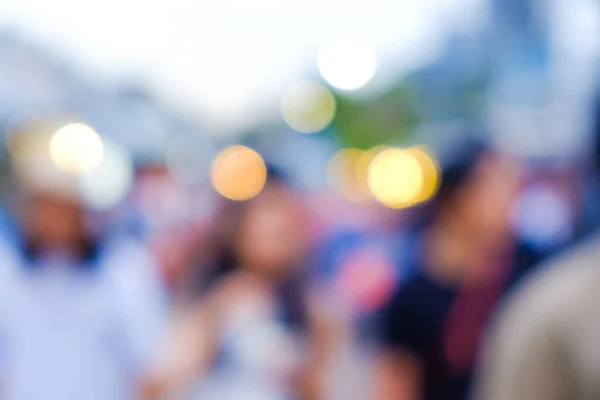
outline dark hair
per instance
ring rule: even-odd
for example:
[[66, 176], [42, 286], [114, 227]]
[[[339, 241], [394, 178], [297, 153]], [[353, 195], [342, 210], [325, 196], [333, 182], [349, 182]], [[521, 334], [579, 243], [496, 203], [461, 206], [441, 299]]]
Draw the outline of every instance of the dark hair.
[[[257, 198], [242, 202], [228, 200], [224, 200], [223, 207], [218, 218], [217, 224], [226, 231], [221, 231], [216, 244], [215, 242], [216, 258], [213, 263], [212, 269], [206, 282], [207, 286], [212, 286], [218, 281], [239, 269], [240, 264], [235, 246], [241, 230], [239, 228], [251, 204], [260, 198], [260, 193]], [[267, 179], [263, 191], [277, 185], [288, 186], [288, 181], [282, 171], [273, 165], [267, 164]]]
[[[238, 202], [226, 200], [221, 211], [217, 224], [224, 228], [214, 244], [212, 260], [208, 260], [208, 274], [203, 276], [199, 292], [204, 293], [227, 277], [240, 270], [241, 264], [236, 246], [241, 231], [240, 227], [246, 215], [251, 204], [261, 199], [260, 193], [256, 198], [243, 202]], [[277, 296], [281, 303], [281, 315], [285, 323], [292, 327], [301, 329], [305, 326], [304, 287], [305, 280], [303, 276], [294, 276], [293, 279], [287, 279], [279, 283], [275, 289]], [[267, 165], [267, 181], [262, 191], [278, 186], [290, 187], [284, 172], [272, 165]]]
[[417, 210], [417, 216], [414, 228], [417, 230], [421, 230], [437, 219], [443, 210], [447, 208], [452, 201], [463, 188], [470, 183], [477, 170], [477, 167], [486, 156], [492, 153], [491, 148], [483, 142], [477, 139], [469, 138], [454, 144], [453, 148], [446, 152], [446, 154], [441, 153], [439, 159], [441, 174], [441, 181], [437, 193], [430, 201], [426, 203]]

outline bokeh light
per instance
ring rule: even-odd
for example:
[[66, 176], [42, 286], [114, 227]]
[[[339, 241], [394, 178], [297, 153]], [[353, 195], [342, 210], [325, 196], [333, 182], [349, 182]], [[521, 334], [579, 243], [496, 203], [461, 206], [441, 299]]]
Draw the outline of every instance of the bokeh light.
[[211, 176], [211, 180], [214, 187], [221, 195], [232, 200], [241, 201], [250, 199], [260, 193], [267, 179], [267, 171], [265, 163], [261, 156], [256, 151], [244, 146], [232, 146], [219, 153], [212, 165]]
[[88, 207], [98, 210], [106, 210], [120, 203], [130, 191], [132, 185], [134, 174], [133, 167], [133, 163], [128, 153], [123, 150], [119, 147], [109, 142], [104, 142], [104, 155], [100, 164], [95, 168], [83, 173], [80, 177], [80, 185], [81, 195], [84, 202]]
[[360, 162], [364, 155], [362, 150], [351, 148], [349, 149], [344, 149], [335, 154], [328, 165], [327, 172], [327, 178], [329, 185], [333, 192], [343, 199], [349, 202], [360, 202], [366, 200], [369, 196], [368, 189], [358, 176], [357, 171]]
[[361, 187], [365, 192], [370, 194], [368, 183], [368, 174], [369, 168], [373, 160], [376, 156], [387, 148], [386, 146], [377, 146], [362, 152], [354, 167], [354, 172], [359, 183]]
[[49, 146], [50, 156], [54, 164], [63, 171], [70, 174], [82, 174], [95, 168], [102, 162], [104, 149], [102, 140], [98, 134], [90, 127], [84, 124], [78, 123], [74, 123], [65, 126], [56, 131], [50, 140]]
[[377, 68], [377, 61], [373, 50], [367, 41], [359, 38], [349, 37], [339, 37], [331, 40], [322, 45], [318, 54], [318, 68], [323, 78], [330, 84], [338, 89], [347, 90], [355, 90], [367, 84], [373, 77]]
[[192, 135], [184, 135], [173, 139], [169, 144], [166, 155], [166, 162], [169, 172], [174, 179], [181, 183], [188, 185], [195, 185], [203, 182], [210, 176], [210, 171], [211, 163], [216, 153], [216, 147], [212, 139], [206, 135], [198, 134]]
[[24, 133], [20, 133], [5, 137], [8, 150], [13, 160], [17, 160], [17, 161], [33, 157], [40, 157], [42, 154], [49, 158], [49, 146], [51, 135], [28, 131]]
[[72, 202], [80, 203], [81, 197], [78, 176], [65, 172], [56, 165], [51, 158], [50, 151], [50, 141], [52, 137], [51, 131], [40, 126], [35, 128], [30, 127], [11, 138], [11, 168], [15, 174], [21, 189], [25, 192], [32, 193], [41, 193]]
[[344, 149], [335, 154], [332, 158], [328, 166], [327, 173], [327, 178], [330, 188], [339, 196], [343, 199], [349, 202], [362, 202], [371, 197], [368, 181], [368, 175], [369, 167], [373, 159], [382, 151], [387, 147], [383, 146], [378, 146], [366, 151], [354, 148]]
[[21, 158], [38, 146], [41, 143], [45, 141], [45, 152], [48, 153], [48, 144], [51, 137], [48, 125], [36, 120], [16, 118], [14, 121], [9, 121], [4, 133], [4, 139], [6, 148], [10, 155], [15, 158]]
[[369, 168], [368, 179], [369, 186], [373, 195], [382, 203], [387, 206], [393, 208], [404, 208], [412, 205], [419, 200], [423, 188], [424, 176], [420, 163], [412, 153], [406, 150], [400, 149], [388, 149], [383, 151], [374, 158]]
[[418, 146], [420, 147], [414, 147], [408, 150], [412, 156], [416, 159], [420, 166], [423, 176], [423, 184], [421, 190], [421, 192], [415, 202], [424, 202], [429, 200], [436, 194], [439, 187], [441, 174], [439, 166], [435, 158], [427, 148]]
[[316, 83], [305, 82], [297, 84], [287, 91], [283, 97], [282, 102], [282, 114], [284, 119], [288, 125], [297, 131], [303, 133], [315, 133], [324, 130], [331, 122], [335, 116], [336, 104], [334, 96], [328, 89], [321, 85]]

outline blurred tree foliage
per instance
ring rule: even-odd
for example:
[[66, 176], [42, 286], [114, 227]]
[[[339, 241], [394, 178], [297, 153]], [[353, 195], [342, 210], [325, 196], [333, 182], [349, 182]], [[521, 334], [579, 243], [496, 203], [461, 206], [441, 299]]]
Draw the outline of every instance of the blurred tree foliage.
[[337, 110], [333, 125], [333, 134], [343, 147], [366, 149], [379, 145], [411, 143], [415, 129], [420, 123], [439, 122], [458, 119], [463, 120], [478, 119], [484, 105], [487, 80], [484, 76], [468, 76], [463, 79], [453, 79], [445, 75], [446, 80], [439, 76], [434, 77], [432, 71], [421, 71], [378, 97], [367, 99], [359, 99], [336, 93]]
[[342, 146], [366, 149], [379, 145], [397, 143], [408, 139], [420, 119], [415, 106], [415, 96], [412, 86], [407, 82], [403, 82], [381, 95], [374, 98], [360, 99], [342, 94], [336, 93], [337, 110], [333, 125], [333, 133]]
[[485, 105], [486, 93], [489, 86], [491, 66], [483, 44], [475, 39], [466, 40], [461, 39], [450, 42], [445, 54], [435, 62], [426, 67], [416, 71], [398, 82], [387, 91], [373, 98], [356, 98], [336, 92], [337, 112], [333, 124], [333, 133], [342, 146], [366, 149], [372, 146], [411, 143], [415, 129], [420, 123], [436, 123], [454, 120], [477, 121], [481, 116]]

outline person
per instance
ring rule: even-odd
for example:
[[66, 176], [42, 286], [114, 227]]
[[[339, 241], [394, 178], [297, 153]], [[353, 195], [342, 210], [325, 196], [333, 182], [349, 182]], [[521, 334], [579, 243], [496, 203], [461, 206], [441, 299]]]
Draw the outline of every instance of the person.
[[598, 342], [600, 335], [597, 306], [600, 302], [598, 259], [600, 255], [600, 238], [597, 233], [598, 221], [598, 170], [600, 158], [600, 119], [596, 116], [594, 131], [595, 170], [587, 180], [586, 206], [584, 210], [585, 220], [592, 234], [581, 243], [560, 255], [527, 280], [507, 302], [491, 328], [481, 362], [482, 366], [477, 385], [476, 398], [484, 400], [515, 399], [560, 400], [565, 399], [600, 399], [599, 374], [600, 356]]
[[225, 215], [224, 226], [231, 235], [221, 245], [215, 268], [204, 279], [203, 290], [196, 304], [179, 313], [172, 325], [172, 332], [162, 356], [157, 360], [155, 372], [148, 380], [144, 399], [180, 398], [219, 399], [227, 400], [244, 399], [276, 400], [293, 398], [314, 399], [321, 398], [325, 384], [322, 380], [327, 349], [331, 341], [326, 314], [312, 295], [306, 276], [307, 271], [302, 266], [309, 249], [309, 219], [301, 199], [279, 174], [269, 171], [269, 180], [258, 197], [243, 203], [234, 203]]
[[455, 144], [454, 154], [441, 160], [442, 174], [440, 187], [434, 200], [425, 206], [410, 233], [415, 244], [406, 261], [415, 265], [405, 267], [413, 272], [401, 282], [393, 299], [379, 312], [380, 350], [377, 356], [374, 389], [377, 400], [416, 399], [436, 400], [440, 399], [455, 400], [468, 398], [481, 334], [498, 301], [511, 285], [518, 280], [535, 261], [530, 254], [521, 251], [512, 237], [510, 216], [513, 202], [520, 188], [521, 168], [518, 162], [476, 141]]
[[122, 215], [118, 220], [121, 225], [121, 229], [139, 237], [144, 241], [157, 260], [166, 286], [172, 295], [180, 291], [179, 286], [184, 285], [188, 278], [187, 268], [192, 264], [191, 260], [204, 241], [205, 221], [198, 211], [205, 215], [212, 215], [211, 203], [212, 197], [209, 193], [199, 193], [174, 179], [164, 163], [147, 161], [137, 165], [133, 186], [126, 201], [121, 210]]
[[486, 348], [482, 356], [482, 365], [476, 391], [476, 399], [489, 400], [533, 399], [540, 400], [595, 399], [600, 398], [600, 355], [599, 348], [600, 328], [597, 308], [600, 303], [600, 270], [597, 263], [600, 258], [600, 239], [597, 235], [563, 254], [529, 278], [507, 302], [490, 330]]
[[27, 154], [13, 158], [13, 166], [20, 185], [16, 206], [19, 223], [17, 239], [0, 241], [1, 264], [0, 269], [0, 397], [7, 400], [37, 399], [60, 400], [68, 399], [89, 400], [104, 399], [129, 400], [138, 394], [140, 379], [160, 337], [164, 320], [162, 309], [162, 292], [155, 263], [144, 247], [126, 238], [108, 238], [89, 226], [86, 209], [79, 192], [77, 176], [64, 173], [53, 164], [48, 154], [46, 136], [35, 139], [35, 146], [29, 146]]

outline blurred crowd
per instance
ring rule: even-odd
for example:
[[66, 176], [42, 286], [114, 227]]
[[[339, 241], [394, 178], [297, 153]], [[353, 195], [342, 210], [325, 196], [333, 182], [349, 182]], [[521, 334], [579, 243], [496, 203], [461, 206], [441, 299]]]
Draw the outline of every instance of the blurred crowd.
[[[209, 187], [195, 192], [175, 181], [164, 165], [154, 162], [137, 164], [131, 189], [123, 201], [108, 210], [93, 211], [83, 199], [78, 174], [66, 173], [65, 167], [84, 167], [90, 158], [59, 158], [47, 148], [56, 145], [56, 132], [48, 143], [44, 128], [27, 127], [12, 139], [11, 171], [13, 192], [2, 222], [0, 283], [1, 393], [5, 399], [381, 399], [467, 399], [478, 385], [487, 334], [508, 328], [491, 329], [497, 313], [515, 287], [537, 271], [544, 260], [590, 235], [597, 225], [594, 185], [586, 184], [597, 175], [593, 162], [569, 165], [521, 159], [505, 153], [476, 135], [456, 139], [450, 152], [438, 152], [440, 180], [434, 198], [403, 210], [388, 208], [375, 202], [352, 205], [333, 196], [300, 191], [279, 167], [266, 163], [264, 184], [253, 198], [241, 202], [217, 196]], [[486, 399], [546, 398], [510, 391], [511, 378], [497, 365], [492, 357]], [[499, 358], [515, 351], [508, 337]]]
[[348, 93], [371, 80], [377, 64], [367, 45], [359, 55], [364, 75], [357, 82], [338, 80], [352, 63], [335, 53], [318, 56], [325, 83], [301, 82], [282, 98], [282, 120], [243, 137], [217, 138], [136, 88], [114, 90], [81, 81], [60, 65], [45, 65], [44, 56], [8, 34], [0, 33], [0, 238], [0, 400], [560, 400], [600, 398], [600, 246], [595, 234], [600, 225], [600, 110], [590, 106], [598, 91], [592, 83], [597, 74], [583, 48], [573, 49], [565, 33], [557, 29], [558, 44], [548, 44], [538, 2], [492, 0], [489, 24], [476, 33], [452, 36], [446, 54], [383, 93], [352, 97]]

